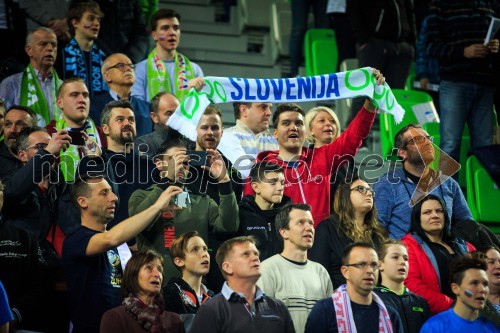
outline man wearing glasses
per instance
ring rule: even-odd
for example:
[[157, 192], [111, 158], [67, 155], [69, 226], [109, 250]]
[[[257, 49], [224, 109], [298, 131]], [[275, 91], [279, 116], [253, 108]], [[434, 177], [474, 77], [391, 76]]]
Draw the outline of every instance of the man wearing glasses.
[[373, 291], [377, 283], [379, 272], [380, 263], [376, 252], [370, 244], [362, 243], [353, 243], [345, 249], [342, 258], [341, 272], [346, 279], [347, 283], [341, 286], [329, 297], [318, 301], [311, 311], [305, 329], [305, 333], [356, 332], [383, 332], [392, 333], [403, 332], [401, 320], [395, 309], [385, 305]]
[[112, 101], [121, 100], [126, 100], [131, 103], [135, 117], [137, 134], [139, 136], [151, 133], [153, 124], [150, 117], [149, 103], [136, 97], [132, 96], [132, 87], [135, 81], [135, 66], [129, 58], [125, 54], [117, 53], [106, 58], [101, 68], [102, 75], [109, 88], [109, 92], [92, 97], [90, 105], [90, 116], [96, 125], [100, 125], [100, 115], [106, 104]]
[[414, 123], [404, 127], [396, 134], [395, 143], [398, 155], [401, 159], [403, 168], [397, 169], [392, 169], [381, 177], [373, 187], [376, 192], [375, 205], [379, 214], [379, 223], [388, 229], [391, 238], [400, 239], [407, 233], [410, 227], [412, 206], [430, 192], [444, 200], [453, 227], [454, 222], [462, 220], [473, 220], [472, 215], [462, 192], [458, 184], [452, 177], [446, 176], [454, 173], [448, 168], [454, 168], [457, 164], [452, 159], [448, 159], [450, 166], [440, 165], [442, 172], [433, 171], [430, 167], [435, 158], [435, 152], [432, 142], [433, 138], [424, 130], [420, 124]]
[[288, 308], [297, 333], [303, 333], [307, 318], [314, 304], [319, 300], [329, 296], [333, 291], [333, 286], [327, 271], [322, 265], [307, 259], [307, 252], [313, 246], [315, 231], [310, 205], [294, 203], [283, 207], [275, 217], [275, 227], [284, 245], [282, 253], [273, 256], [263, 261], [261, 265], [262, 274], [257, 284], [267, 296], [282, 300]]

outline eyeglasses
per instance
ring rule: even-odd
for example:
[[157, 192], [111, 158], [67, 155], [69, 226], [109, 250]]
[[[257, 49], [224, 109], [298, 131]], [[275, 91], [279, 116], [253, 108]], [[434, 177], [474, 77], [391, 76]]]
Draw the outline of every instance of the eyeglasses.
[[369, 267], [374, 271], [378, 270], [380, 267], [380, 262], [370, 262], [372, 263], [364, 262], [360, 262], [358, 263], [343, 265], [350, 268], [351, 266], [359, 269], [365, 270]]
[[44, 149], [49, 145], [46, 143], [37, 143], [33, 145], [25, 148], [21, 150], [26, 151], [30, 150], [28, 149], [36, 148], [37, 150]]
[[431, 142], [431, 144], [434, 140], [434, 137], [432, 136], [416, 136], [406, 142], [404, 146], [405, 147], [411, 143], [422, 144], [427, 140]]
[[368, 191], [370, 191], [372, 195], [373, 199], [375, 196], [375, 192], [372, 188], [363, 186], [364, 185], [359, 185], [355, 187], [350, 189], [352, 191], [358, 191], [360, 193], [367, 195]]
[[106, 71], [116, 68], [120, 70], [121, 71], [125, 71], [127, 67], [130, 67], [133, 71], [137, 65], [133, 64], [117, 63], [117, 64], [110, 67], [106, 69]]

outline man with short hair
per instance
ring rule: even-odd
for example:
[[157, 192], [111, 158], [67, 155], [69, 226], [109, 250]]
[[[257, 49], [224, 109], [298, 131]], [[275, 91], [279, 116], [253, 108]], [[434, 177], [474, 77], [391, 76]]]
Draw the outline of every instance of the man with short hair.
[[[434, 160], [434, 148], [430, 137], [420, 124], [412, 123], [402, 128], [395, 136], [395, 146], [399, 155], [402, 159], [403, 168], [392, 170], [383, 175], [373, 187], [377, 195], [374, 202], [379, 214], [378, 220], [380, 224], [387, 228], [391, 237], [400, 240], [410, 229], [412, 208], [409, 204], [413, 197], [419, 183], [429, 184], [434, 181], [439, 185], [432, 188], [429, 192], [438, 196], [444, 201], [453, 226], [459, 220], [473, 220], [472, 215], [462, 192], [457, 182], [451, 177], [447, 177], [446, 181], [441, 181], [440, 175], [429, 168], [429, 164]], [[425, 186], [428, 190], [431, 187]]]
[[134, 150], [142, 157], [152, 160], [157, 153], [159, 147], [169, 138], [174, 136], [169, 135], [169, 128], [166, 124], [171, 115], [172, 115], [180, 104], [178, 99], [173, 94], [165, 92], [161, 92], [156, 94], [151, 101], [150, 110], [150, 116], [154, 124], [153, 132], [139, 137], [134, 141]]
[[234, 332], [271, 333], [291, 333], [295, 331], [289, 312], [283, 302], [267, 295], [255, 284], [261, 275], [260, 268], [259, 253], [256, 247], [255, 239], [250, 236], [241, 236], [225, 241], [219, 248], [216, 256], [218, 265], [226, 280], [221, 292], [199, 309], [196, 316], [191, 329], [192, 333], [210, 332], [215, 333]]
[[[60, 162], [61, 170], [66, 181], [71, 182], [74, 178], [77, 166], [84, 154], [82, 147], [86, 147], [86, 137], [83, 137], [83, 132], [100, 147], [107, 141], [101, 128], [95, 125], [91, 118], [88, 117], [89, 114], [90, 94], [83, 80], [79, 78], [71, 78], [64, 80], [58, 92], [57, 103], [58, 107], [62, 110], [62, 114], [56, 119], [52, 120], [46, 128], [49, 134], [52, 134], [63, 129], [67, 130], [70, 135], [80, 136], [83, 142], [74, 142], [64, 151], [60, 153]], [[98, 147], [93, 147], [94, 151], [96, 151]]]
[[[277, 141], [269, 130], [269, 127], [272, 114], [272, 103], [262, 102], [252, 103], [236, 102], [233, 103], [236, 125], [225, 130], [225, 134], [232, 134], [239, 140], [242, 148], [246, 154], [255, 159], [258, 153], [265, 151], [271, 151], [278, 150], [279, 146]], [[226, 138], [223, 136], [222, 141]]]
[[62, 75], [64, 79], [75, 77], [82, 78], [89, 89], [90, 98], [109, 89], [104, 80], [101, 71], [102, 64], [107, 55], [102, 48], [102, 44], [98, 42], [98, 38], [101, 22], [103, 15], [98, 3], [93, 1], [86, 1], [72, 5], [69, 9], [66, 18], [71, 36], [74, 36], [63, 49], [62, 60]]
[[146, 209], [153, 203], [163, 190], [175, 185], [183, 189], [182, 195], [177, 198], [183, 209], [177, 212], [168, 212], [159, 216], [151, 226], [139, 234], [137, 238], [139, 249], [153, 249], [161, 254], [164, 259], [164, 274], [166, 280], [179, 275], [170, 257], [170, 248], [173, 241], [177, 236], [189, 231], [197, 231], [207, 244], [210, 230], [216, 234], [237, 232], [239, 225], [238, 210], [235, 196], [225, 165], [219, 152], [212, 149], [208, 150], [210, 165], [206, 167], [217, 184], [220, 202], [216, 203], [209, 195], [191, 191], [184, 186], [189, 168], [187, 151], [185, 142], [178, 139], [174, 139], [165, 142], [159, 149], [155, 162], [157, 170], [155, 184], [144, 190], [136, 190], [131, 196], [129, 202], [129, 214], [133, 215]]
[[307, 320], [305, 333], [319, 333], [350, 332], [354, 331], [376, 333], [382, 332], [387, 333], [404, 333], [399, 315], [392, 307], [384, 305], [382, 301], [373, 291], [377, 283], [379, 269], [380, 265], [377, 254], [372, 245], [364, 243], [354, 243], [347, 246], [342, 256], [342, 263], [341, 272], [346, 279], [347, 283], [339, 287], [330, 297], [320, 300], [314, 306]]
[[[274, 136], [277, 140], [279, 145], [279, 151], [267, 151], [259, 153], [256, 160], [277, 163], [285, 169], [285, 189], [284, 194], [290, 197], [293, 203], [309, 204], [312, 208], [312, 214], [315, 226], [329, 216], [331, 203], [330, 182], [332, 171], [337, 170], [339, 165], [356, 154], [363, 141], [368, 135], [375, 118], [376, 106], [366, 98], [364, 105], [346, 130], [335, 140], [331, 143], [318, 148], [309, 148], [303, 147], [306, 135], [306, 129], [304, 125], [305, 112], [299, 105], [292, 103], [279, 104], [273, 115]], [[374, 78], [378, 85], [384, 84], [385, 80], [381, 72], [373, 68]], [[251, 194], [251, 189], [247, 183], [244, 194]]]
[[0, 98], [4, 99], [8, 107], [18, 104], [30, 107], [36, 113], [38, 117], [37, 121], [39, 126], [46, 126], [52, 119], [56, 119], [59, 115], [61, 111], [57, 108], [56, 101], [56, 97], [58, 89], [61, 83], [54, 67], [57, 55], [57, 39], [55, 34], [51, 29], [44, 27], [39, 27], [29, 33], [26, 39], [26, 43], [25, 50], [30, 59], [30, 63], [23, 72], [12, 75], [4, 79], [0, 84]]
[[108, 182], [102, 177], [80, 179], [75, 183], [72, 192], [72, 198], [80, 209], [81, 219], [81, 227], [66, 238], [63, 248], [63, 261], [69, 289], [70, 300], [71, 320], [73, 324], [73, 332], [99, 332], [101, 318], [104, 312], [121, 304], [120, 288], [124, 264], [117, 249], [117, 247], [133, 238], [151, 223], [160, 214], [170, 209], [170, 201], [174, 196], [182, 191], [179, 187], [173, 186], [162, 192], [154, 202], [144, 211], [121, 222], [110, 230], [106, 231], [107, 223], [114, 218], [117, 197], [112, 191]]
[[15, 142], [22, 128], [36, 126], [37, 118], [35, 112], [28, 107], [16, 105], [14, 105], [6, 110], [3, 128], [4, 140], [0, 144], [0, 180], [5, 183], [22, 165], [21, 161], [17, 157], [17, 152], [14, 152], [14, 148]]
[[152, 123], [149, 114], [149, 103], [132, 95], [132, 87], [135, 81], [135, 75], [134, 71], [135, 67], [129, 57], [121, 53], [116, 53], [107, 57], [104, 61], [101, 68], [101, 72], [104, 79], [109, 88], [109, 91], [93, 97], [90, 106], [90, 116], [97, 125], [103, 125], [100, 123], [101, 113], [107, 103], [118, 100], [130, 101], [137, 123], [137, 131], [138, 135], [143, 135], [151, 133], [152, 127]]
[[[101, 115], [102, 131], [106, 136], [107, 146], [102, 148], [102, 158], [94, 157], [82, 159], [79, 168], [86, 168], [89, 170], [106, 170], [108, 176], [111, 182], [113, 189], [119, 198], [119, 203], [116, 208], [115, 217], [108, 225], [110, 229], [117, 223], [129, 217], [128, 210], [128, 201], [133, 192], [138, 189], [144, 189], [150, 186], [152, 182], [151, 172], [154, 168], [153, 161], [139, 158], [139, 156], [133, 152], [133, 143], [136, 137], [136, 120], [131, 103], [125, 100], [110, 101], [102, 111]], [[92, 162], [99, 166], [98, 168], [93, 167]]]
[[149, 101], [158, 93], [162, 91], [168, 92], [174, 94], [179, 100], [183, 100], [191, 88], [194, 87], [199, 90], [203, 87], [204, 83], [202, 78], [204, 75], [202, 70], [196, 63], [192, 62], [184, 55], [177, 51], [180, 41], [181, 30], [180, 29], [180, 15], [172, 9], [168, 9], [162, 8], [152, 15], [150, 22], [151, 35], [155, 43], [155, 48], [148, 56], [148, 58], [138, 63], [136, 73], [136, 81], [132, 89], [133, 95], [145, 101]]
[[290, 199], [283, 195], [284, 187], [284, 169], [277, 164], [265, 162], [258, 162], [252, 168], [250, 172], [250, 183], [255, 195], [248, 195], [242, 198], [239, 205], [240, 226], [239, 233], [243, 235], [251, 235], [255, 237], [258, 243], [259, 250], [262, 261], [282, 251], [282, 245], [275, 227], [275, 217], [284, 205], [290, 203]]
[[451, 288], [456, 297], [455, 305], [447, 311], [442, 312], [431, 318], [424, 324], [420, 332], [425, 333], [435, 332], [480, 333], [498, 332], [498, 328], [490, 321], [480, 316], [479, 313], [485, 306], [489, 294], [488, 279], [486, 272], [487, 267], [485, 262], [477, 258], [461, 257], [454, 260], [448, 267], [450, 275]]
[[307, 251], [312, 247], [314, 240], [314, 225], [310, 206], [305, 204], [291, 204], [282, 208], [275, 219], [276, 229], [284, 243], [283, 252], [275, 255], [262, 262], [262, 275], [257, 283], [264, 293], [270, 296], [284, 301], [290, 312], [296, 332], [303, 332], [307, 318], [312, 308], [317, 301], [333, 293], [333, 287], [328, 273], [322, 265], [307, 259]]

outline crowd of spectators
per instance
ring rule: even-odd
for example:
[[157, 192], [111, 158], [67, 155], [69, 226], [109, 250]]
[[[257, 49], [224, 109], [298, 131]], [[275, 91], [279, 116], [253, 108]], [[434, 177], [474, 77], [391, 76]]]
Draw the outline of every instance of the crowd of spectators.
[[[29, 22], [25, 51], [30, 63], [0, 82], [0, 331], [63, 332], [388, 332], [498, 332], [500, 328], [500, 260], [498, 236], [474, 221], [461, 188], [451, 175], [429, 168], [436, 156], [432, 139], [419, 123], [405, 125], [393, 139], [401, 165], [370, 185], [354, 166], [354, 159], [373, 127], [378, 107], [369, 97], [361, 102], [344, 130], [334, 110], [321, 105], [306, 112], [298, 103], [234, 102], [235, 126], [224, 130], [223, 115], [215, 104], [206, 107], [196, 127], [196, 141], [189, 140], [166, 124], [191, 90], [200, 91], [205, 84], [202, 68], [180, 52], [182, 15], [170, 9], [151, 10], [158, 2], [127, 0], [54, 1], [5, 2], [8, 8], [23, 10]], [[495, 38], [485, 44], [464, 28], [485, 29], [484, 19], [464, 19], [453, 14], [458, 9], [469, 14], [471, 5], [445, 0], [435, 1], [423, 25], [422, 42], [442, 71], [431, 82], [442, 83], [441, 106], [444, 149], [455, 159], [457, 146], [449, 127], [461, 129], [467, 119], [475, 147], [487, 145], [492, 137], [484, 122], [493, 106], [492, 76], [488, 64], [500, 45]], [[293, 76], [297, 75], [305, 23], [303, 16], [312, 4], [320, 26], [327, 26], [327, 5], [333, 27], [352, 22], [352, 30], [338, 30], [356, 35], [360, 64], [373, 67], [373, 84], [404, 87], [417, 37], [412, 0], [384, 4], [355, 1], [291, 1], [299, 24], [293, 28]], [[227, 132], [254, 163], [246, 180], [218, 148]], [[478, 99], [469, 105], [455, 97], [473, 85]], [[485, 15], [498, 16], [500, 12], [490, 1], [476, 1]], [[460, 103], [461, 119], [450, 120], [450, 110]], [[431, 73], [424, 69], [419, 79], [424, 89]], [[148, 13], [149, 32], [155, 46], [152, 51], [143, 13]], [[392, 19], [397, 19], [399, 30], [394, 30]]]

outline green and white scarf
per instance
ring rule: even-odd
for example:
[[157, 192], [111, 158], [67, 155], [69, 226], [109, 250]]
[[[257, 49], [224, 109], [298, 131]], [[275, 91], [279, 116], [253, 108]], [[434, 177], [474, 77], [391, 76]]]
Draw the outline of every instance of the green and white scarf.
[[[24, 69], [21, 83], [20, 104], [32, 108], [38, 116], [38, 125], [44, 127], [50, 122], [51, 118], [49, 103], [46, 99], [37, 77], [35, 70], [31, 64]], [[53, 118], [56, 119], [61, 114], [56, 104], [57, 92], [62, 83], [54, 69], [52, 71], [52, 100], [53, 106], [52, 108], [54, 113]]]
[[[66, 150], [60, 152], [60, 163], [59, 165], [62, 172], [67, 183], [68, 182], [73, 182], [75, 178], [76, 169], [78, 164], [82, 157], [76, 145], [70, 145]], [[100, 137], [95, 125], [91, 118], [89, 117], [84, 124], [83, 131], [87, 133], [91, 139], [97, 142], [98, 146], [101, 147]], [[64, 129], [71, 130], [68, 126], [63, 116], [64, 115], [60, 115], [56, 123], [56, 129], [60, 130]]]
[[155, 49], [148, 55], [147, 64], [147, 77], [149, 101], [158, 93], [164, 91], [174, 94], [181, 101], [188, 93], [188, 81], [194, 78], [194, 72], [191, 64], [188, 58], [177, 52], [176, 53], [174, 59], [174, 73], [175, 77], [174, 81], [175, 87], [171, 87], [170, 77], [167, 69], [163, 61], [159, 57]]

